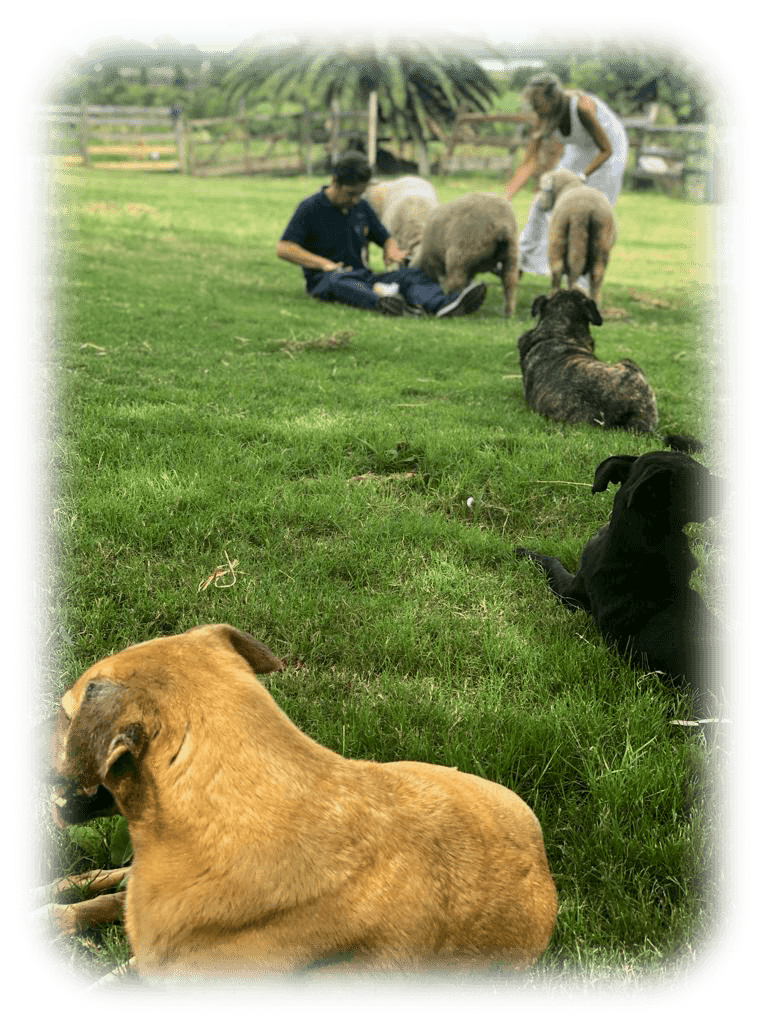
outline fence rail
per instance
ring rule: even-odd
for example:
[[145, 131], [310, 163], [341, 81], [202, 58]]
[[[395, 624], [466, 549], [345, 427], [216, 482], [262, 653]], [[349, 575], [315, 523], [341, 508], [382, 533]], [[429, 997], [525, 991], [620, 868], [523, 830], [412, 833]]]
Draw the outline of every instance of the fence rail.
[[[82, 164], [108, 170], [178, 171], [184, 169], [182, 161], [183, 141], [180, 137], [181, 112], [169, 107], [147, 108], [143, 107], [91, 106], [84, 104], [80, 106], [45, 106], [38, 108], [37, 114], [46, 131], [48, 151], [56, 154], [65, 165]], [[111, 160], [110, 156], [124, 159]]]
[[713, 189], [712, 179], [715, 156], [715, 139], [713, 126], [704, 125], [658, 125], [652, 117], [644, 121], [639, 119], [627, 120], [625, 126], [629, 136], [633, 156], [629, 178], [630, 187], [640, 189], [659, 184], [669, 192], [683, 193], [690, 178], [702, 179], [703, 198], [711, 198]]
[[[35, 113], [47, 129], [47, 149], [65, 163], [112, 169], [172, 172], [201, 176], [240, 174], [309, 174], [327, 170], [340, 152], [351, 144], [363, 149], [368, 111], [343, 111], [336, 106], [326, 113], [307, 110], [275, 115], [241, 109], [236, 115], [188, 119], [179, 108], [178, 107], [40, 106]], [[383, 125], [376, 144], [395, 148], [377, 150], [379, 173], [419, 172], [449, 174], [477, 169], [511, 174], [518, 152], [528, 145], [532, 115], [462, 113], [448, 132], [433, 124], [433, 140], [421, 151], [415, 142], [391, 139]], [[684, 192], [690, 179], [697, 179], [698, 191], [709, 194], [715, 139], [710, 125], [658, 125], [656, 119], [658, 108], [654, 105], [640, 118], [624, 119], [632, 148], [627, 181], [632, 188], [657, 187]], [[543, 155], [539, 172], [558, 159], [558, 148], [548, 145]]]

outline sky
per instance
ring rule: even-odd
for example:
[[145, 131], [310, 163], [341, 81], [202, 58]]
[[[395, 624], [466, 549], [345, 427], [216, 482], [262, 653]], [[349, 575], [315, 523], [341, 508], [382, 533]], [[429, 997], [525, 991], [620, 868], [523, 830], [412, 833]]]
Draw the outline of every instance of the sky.
[[[128, 39], [135, 39], [142, 43], [150, 43], [163, 32], [169, 32], [181, 43], [195, 43], [200, 49], [210, 53], [216, 50], [231, 50], [254, 32], [256, 28], [227, 29], [213, 20], [208, 24], [184, 22], [180, 18], [177, 23], [171, 18], [158, 18], [157, 20], [143, 19], [131, 23], [129, 19], [104, 20], [100, 22], [82, 23], [81, 27], [74, 23], [70, 37], [61, 38], [77, 53], [83, 54], [89, 42], [102, 36], [120, 35]], [[522, 42], [528, 30], [518, 26], [487, 22], [482, 26], [494, 42]]]

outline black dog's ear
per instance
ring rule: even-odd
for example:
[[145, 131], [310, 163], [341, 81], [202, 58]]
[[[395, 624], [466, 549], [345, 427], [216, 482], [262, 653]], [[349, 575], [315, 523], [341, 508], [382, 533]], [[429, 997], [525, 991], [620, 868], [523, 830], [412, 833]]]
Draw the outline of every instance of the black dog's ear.
[[589, 321], [593, 324], [599, 326], [603, 324], [603, 319], [595, 302], [589, 297], [581, 293], [581, 301], [585, 312]]
[[678, 503], [673, 499], [673, 488], [675, 481], [675, 473], [668, 467], [647, 464], [630, 484], [622, 490], [625, 509], [633, 508], [637, 512], [642, 512], [650, 522], [659, 519], [669, 520], [670, 513], [678, 507]]
[[542, 315], [548, 301], [548, 298], [546, 294], [542, 294], [535, 297], [531, 306], [531, 316], [536, 317]]
[[687, 472], [678, 476], [674, 482], [679, 494], [678, 503], [681, 510], [682, 521], [703, 523], [712, 516], [718, 515], [723, 509], [722, 479], [712, 475], [707, 468], [692, 459]]
[[600, 463], [595, 471], [592, 493], [605, 491], [609, 483], [617, 483], [624, 484], [638, 456], [626, 455], [619, 455], [607, 458]]

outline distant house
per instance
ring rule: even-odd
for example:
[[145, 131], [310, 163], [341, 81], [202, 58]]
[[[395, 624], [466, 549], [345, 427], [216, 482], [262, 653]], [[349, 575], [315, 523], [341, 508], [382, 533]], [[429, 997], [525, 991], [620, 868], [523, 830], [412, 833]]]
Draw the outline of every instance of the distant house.
[[491, 74], [498, 72], [517, 71], [521, 68], [530, 68], [531, 71], [538, 71], [542, 68], [546, 68], [547, 66], [544, 60], [538, 60], [534, 57], [516, 57], [511, 60], [505, 60], [483, 59], [476, 61], [481, 69]]

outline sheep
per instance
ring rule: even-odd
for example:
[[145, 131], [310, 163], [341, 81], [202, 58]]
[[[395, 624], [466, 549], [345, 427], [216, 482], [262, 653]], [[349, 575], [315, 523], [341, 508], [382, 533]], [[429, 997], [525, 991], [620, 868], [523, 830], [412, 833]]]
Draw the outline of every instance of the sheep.
[[512, 206], [507, 199], [493, 193], [471, 193], [436, 207], [432, 212], [425, 226], [421, 245], [414, 256], [412, 264], [437, 281], [447, 294], [464, 288], [478, 272], [495, 272], [502, 279], [505, 301], [504, 313], [508, 318], [515, 310], [519, 256], [517, 223]]
[[431, 183], [422, 178], [414, 176], [405, 176], [389, 182], [374, 180], [366, 191], [365, 196], [384, 225], [391, 233], [400, 249], [408, 255], [403, 265], [408, 265], [421, 241], [424, 225], [432, 209], [438, 205], [437, 193]]
[[612, 247], [617, 237], [617, 229], [610, 202], [603, 193], [584, 184], [580, 176], [566, 169], [560, 169], [542, 174], [537, 200], [542, 211], [551, 211], [548, 250], [552, 293], [559, 290], [563, 273], [567, 275], [570, 290], [581, 276], [589, 275], [590, 283], [589, 295], [598, 305], [600, 289]]

